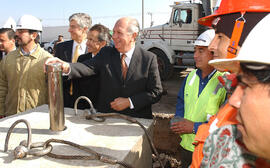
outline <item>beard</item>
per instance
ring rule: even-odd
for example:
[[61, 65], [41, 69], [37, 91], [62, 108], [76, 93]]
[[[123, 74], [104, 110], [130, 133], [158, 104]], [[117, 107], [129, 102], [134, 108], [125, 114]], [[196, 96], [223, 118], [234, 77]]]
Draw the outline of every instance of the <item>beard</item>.
[[23, 41], [22, 39], [18, 38], [17, 41], [18, 39], [17, 43], [18, 41], [19, 46], [23, 47], [29, 45], [27, 44], [31, 43], [32, 39], [25, 40]]

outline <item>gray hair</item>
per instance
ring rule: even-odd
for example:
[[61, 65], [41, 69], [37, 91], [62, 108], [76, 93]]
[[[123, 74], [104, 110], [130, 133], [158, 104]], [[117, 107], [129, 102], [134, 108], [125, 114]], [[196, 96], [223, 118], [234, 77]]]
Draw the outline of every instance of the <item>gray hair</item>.
[[92, 24], [92, 20], [90, 16], [88, 14], [84, 13], [76, 13], [72, 14], [69, 18], [69, 22], [73, 20], [77, 22], [80, 27], [83, 28], [85, 27], [90, 28]]
[[90, 28], [89, 31], [95, 31], [99, 32], [98, 39], [100, 42], [105, 41], [106, 41], [106, 44], [107, 46], [110, 45], [111, 40], [111, 36], [108, 28], [101, 24], [96, 24]]
[[134, 18], [131, 18], [129, 22], [128, 30], [127, 30], [130, 34], [135, 33], [137, 33], [137, 36], [135, 40], [137, 40], [138, 35], [139, 37], [140, 28], [138, 20]]

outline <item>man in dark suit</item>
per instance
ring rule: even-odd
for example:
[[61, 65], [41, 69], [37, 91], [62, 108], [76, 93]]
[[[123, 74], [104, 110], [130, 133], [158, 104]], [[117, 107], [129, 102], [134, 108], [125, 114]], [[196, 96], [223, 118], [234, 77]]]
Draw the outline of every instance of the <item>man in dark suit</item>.
[[115, 25], [113, 31], [113, 39], [115, 47], [103, 47], [96, 58], [86, 61], [82, 63], [70, 64], [56, 58], [48, 59], [45, 63], [61, 62], [62, 64], [63, 73], [68, 74], [69, 78], [78, 78], [89, 75], [98, 74], [100, 81], [100, 89], [97, 107], [98, 111], [106, 113], [111, 112], [116, 112], [134, 117], [148, 118], [152, 118], [152, 112], [151, 105], [159, 101], [162, 93], [162, 89], [156, 56], [150, 52], [144, 50], [138, 46], [134, 46], [139, 33], [139, 25], [136, 19], [128, 17], [125, 17], [118, 20]]
[[[110, 44], [111, 36], [109, 32], [109, 29], [103, 25], [99, 24], [95, 24], [95, 25], [91, 27], [87, 35], [87, 43], [88, 53], [86, 54], [80, 55], [77, 62], [83, 62], [92, 58], [96, 57], [99, 52], [104, 46], [108, 46]], [[99, 77], [98, 75], [94, 75], [92, 76], [88, 76], [73, 80], [73, 84], [74, 88], [73, 90], [75, 94], [79, 94], [77, 95], [73, 95], [75, 96], [75, 100], [80, 96], [85, 96], [89, 98], [95, 107], [96, 107], [98, 98], [99, 88]], [[85, 100], [83, 99], [78, 102], [77, 108], [82, 109], [88, 109], [90, 108], [89, 103]], [[79, 89], [77, 90], [74, 89]]]
[[[77, 62], [77, 60], [79, 55], [87, 53], [87, 48], [86, 44], [87, 40], [87, 35], [88, 31], [91, 26], [92, 22], [91, 18], [88, 14], [82, 13], [75, 13], [69, 17], [69, 30], [71, 37], [72, 40], [63, 42], [56, 45], [55, 57], [57, 57], [67, 62]], [[73, 81], [71, 80], [65, 80], [64, 78], [63, 82], [64, 106], [67, 107], [74, 107], [75, 97], [77, 89], [73, 87]]]

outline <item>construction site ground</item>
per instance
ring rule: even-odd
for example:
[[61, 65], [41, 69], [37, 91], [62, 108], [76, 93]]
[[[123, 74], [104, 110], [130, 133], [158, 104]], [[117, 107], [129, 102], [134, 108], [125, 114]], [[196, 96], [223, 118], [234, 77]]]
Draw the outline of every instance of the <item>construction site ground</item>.
[[170, 119], [174, 116], [175, 112], [177, 99], [177, 95], [178, 93], [183, 80], [185, 77], [192, 69], [188, 69], [184, 71], [175, 71], [171, 79], [162, 82], [163, 86], [163, 87], [167, 92], [167, 94], [163, 95], [160, 101], [157, 103], [153, 105], [154, 119], [154, 131], [153, 138], [154, 144], [157, 149], [160, 153], [164, 153], [178, 160], [181, 157], [179, 151], [179, 143], [181, 139], [180, 139], [179, 135], [174, 134], [169, 128], [169, 123]]

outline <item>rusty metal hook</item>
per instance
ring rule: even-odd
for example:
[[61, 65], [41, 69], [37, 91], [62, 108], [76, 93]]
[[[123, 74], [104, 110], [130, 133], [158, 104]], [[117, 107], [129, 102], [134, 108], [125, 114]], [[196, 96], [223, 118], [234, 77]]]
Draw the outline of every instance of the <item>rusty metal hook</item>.
[[88, 97], [84, 96], [81, 96], [77, 98], [74, 104], [75, 115], [77, 115], [77, 105], [79, 101], [79, 100], [83, 99], [87, 101], [88, 102], [90, 106], [90, 110], [88, 114], [90, 115], [91, 114], [95, 114], [96, 112], [96, 110], [93, 105], [91, 101]]
[[8, 144], [10, 137], [11, 134], [13, 130], [17, 124], [22, 122], [23, 124], [24, 122], [27, 127], [28, 134], [27, 143], [27, 147], [26, 145], [27, 150], [29, 150], [31, 145], [31, 140], [32, 136], [31, 127], [28, 121], [24, 119], [19, 119], [21, 120], [18, 120], [12, 124], [13, 125], [9, 128], [5, 141], [4, 152], [7, 152], [8, 148]]
[[[76, 116], [78, 112], [77, 111], [77, 105], [79, 101], [79, 100], [83, 99], [87, 101], [89, 103], [90, 107], [89, 112], [88, 110], [88, 115], [90, 115], [90, 116], [98, 113], [97, 112], [97, 111], [94, 107], [91, 101], [88, 97], [84, 96], [81, 96], [77, 98], [74, 104], [74, 108], [75, 114]], [[105, 119], [101, 117], [94, 117], [91, 119], [98, 122], [102, 122], [106, 120]]]

